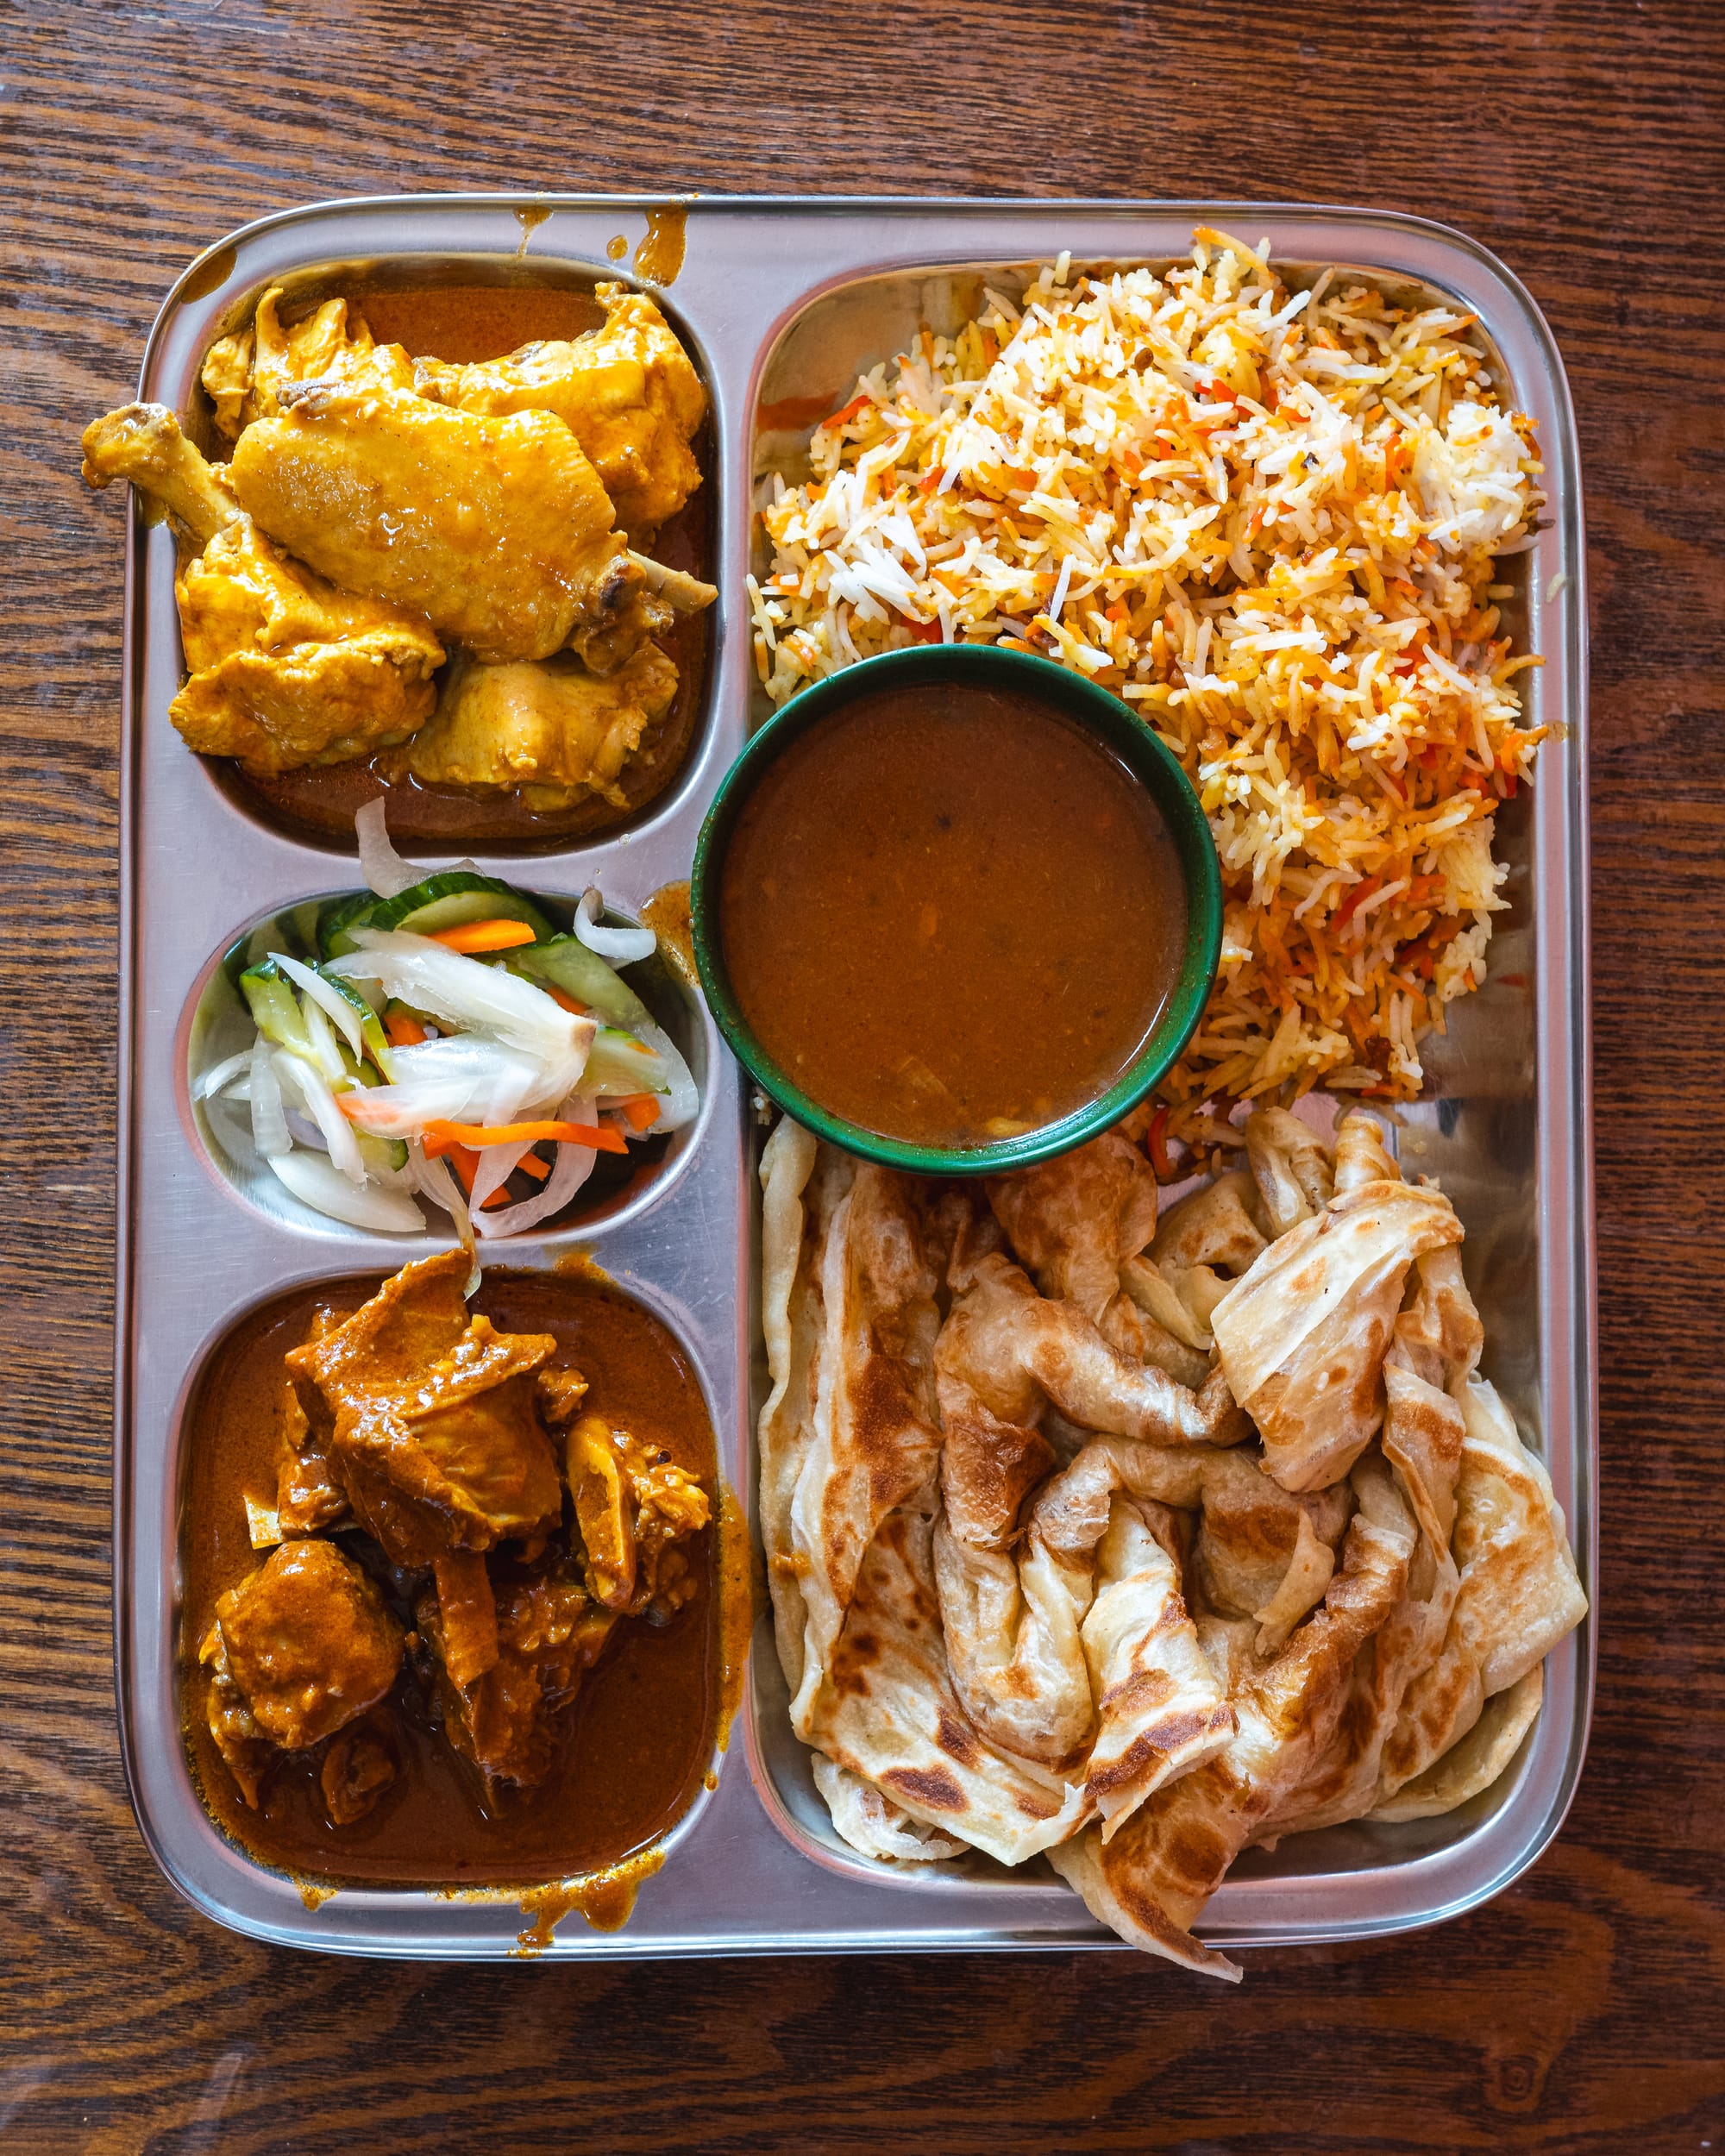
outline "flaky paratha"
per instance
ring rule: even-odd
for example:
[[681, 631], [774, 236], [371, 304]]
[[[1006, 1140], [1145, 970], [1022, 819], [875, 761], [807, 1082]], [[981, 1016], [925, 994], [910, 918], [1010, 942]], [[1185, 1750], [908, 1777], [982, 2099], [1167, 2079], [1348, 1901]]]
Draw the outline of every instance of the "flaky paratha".
[[763, 1159], [763, 1324], [773, 1386], [761, 1420], [761, 1513], [781, 1654], [820, 1789], [839, 1836], [877, 1863], [926, 1865], [971, 1847], [1013, 1865], [1043, 1852], [1102, 1920], [1143, 1948], [1224, 1976], [1238, 1973], [1191, 1931], [1240, 1849], [1347, 1819], [1423, 1819], [1477, 1796], [1511, 1761], [1539, 1710], [1542, 1658], [1586, 1610], [1550, 1482], [1477, 1368], [1484, 1335], [1463, 1273], [1460, 1224], [1440, 1191], [1405, 1182], [1371, 1117], [1345, 1117], [1333, 1152], [1295, 1118], [1270, 1108], [1245, 1123], [1246, 1169], [1217, 1178], [1158, 1219], [1138, 1119], [1060, 1161], [987, 1187], [925, 1182], [849, 1160], [781, 1122]]

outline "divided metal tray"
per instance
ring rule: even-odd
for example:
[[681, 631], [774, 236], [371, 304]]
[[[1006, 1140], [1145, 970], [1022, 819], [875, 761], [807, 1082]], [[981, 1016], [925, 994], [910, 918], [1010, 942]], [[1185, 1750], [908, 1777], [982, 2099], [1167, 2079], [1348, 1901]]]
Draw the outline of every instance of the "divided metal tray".
[[[747, 733], [756, 698], [746, 599], [755, 478], [796, 448], [757, 427], [757, 409], [795, 397], [811, 414], [843, 402], [856, 374], [969, 302], [976, 276], [1070, 253], [1077, 262], [1172, 260], [1201, 222], [1269, 241], [1283, 265], [1343, 264], [1397, 291], [1443, 293], [1477, 314], [1509, 396], [1536, 421], [1551, 504], [1537, 545], [1515, 561], [1520, 631], [1546, 664], [1527, 678], [1533, 717], [1560, 726], [1542, 751], [1538, 786], [1500, 818], [1500, 852], [1512, 867], [1489, 981], [1427, 1048], [1428, 1096], [1404, 1116], [1399, 1144], [1409, 1168], [1440, 1175], [1468, 1228], [1467, 1268], [1488, 1331], [1487, 1365], [1548, 1463], [1593, 1597], [1596, 1445], [1587, 961], [1584, 610], [1581, 505], [1573, 422], [1559, 354], [1529, 295], [1484, 248], [1438, 225], [1374, 212], [1243, 204], [731, 199], [689, 202], [684, 266], [661, 298], [704, 370], [713, 401], [717, 622], [706, 713], [684, 770], [633, 829], [539, 858], [480, 858], [485, 870], [573, 898], [594, 880], [625, 911], [687, 873], [704, 806]], [[198, 987], [232, 938], [266, 912], [360, 881], [354, 857], [284, 837], [244, 813], [177, 738], [166, 716], [181, 675], [169, 533], [135, 513], [129, 527], [122, 789], [121, 1133], [115, 1531], [117, 1686], [124, 1752], [139, 1823], [166, 1877], [205, 1915], [255, 1937], [330, 1951], [400, 1957], [492, 1959], [518, 1951], [519, 1896], [454, 1900], [424, 1890], [345, 1889], [317, 1907], [224, 1839], [198, 1802], [180, 1738], [178, 1543], [182, 1420], [204, 1357], [245, 1311], [301, 1281], [398, 1266], [432, 1241], [370, 1237], [248, 1196], [215, 1165], [190, 1101], [186, 1062]], [[764, 1620], [730, 1745], [618, 1934], [566, 1918], [548, 1951], [557, 1957], [1117, 1946], [1039, 1862], [1016, 1874], [982, 1860], [891, 1872], [860, 1859], [834, 1837], [785, 1715], [785, 1691]], [[1200, 1928], [1227, 1946], [1361, 1939], [1427, 1924], [1487, 1900], [1535, 1858], [1560, 1826], [1582, 1767], [1593, 1683], [1590, 1622], [1551, 1657], [1544, 1712], [1503, 1781], [1448, 1819], [1295, 1837], [1238, 1864]], [[145, 353], [139, 394], [185, 411], [205, 348], [267, 284], [331, 266], [455, 266], [484, 277], [618, 275], [609, 242], [641, 240], [657, 197], [539, 196], [380, 197], [298, 210], [246, 228], [191, 267], [165, 304]], [[700, 1012], [690, 1012], [691, 1046], [706, 1050], [706, 1105], [680, 1173], [608, 1221], [507, 1246], [510, 1263], [546, 1266], [575, 1240], [676, 1332], [702, 1376], [726, 1480], [754, 1507], [756, 1137], [744, 1086]]]

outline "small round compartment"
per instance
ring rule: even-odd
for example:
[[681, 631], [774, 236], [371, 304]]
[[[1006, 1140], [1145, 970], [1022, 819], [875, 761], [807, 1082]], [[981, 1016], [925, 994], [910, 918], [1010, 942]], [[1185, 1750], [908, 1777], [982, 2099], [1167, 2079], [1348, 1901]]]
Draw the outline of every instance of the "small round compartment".
[[[424, 1233], [382, 1234], [347, 1225], [316, 1210], [293, 1196], [253, 1149], [247, 1107], [220, 1099], [194, 1101], [191, 1091], [200, 1073], [249, 1047], [257, 1030], [236, 984], [242, 969], [264, 955], [271, 929], [291, 927], [292, 917], [349, 893], [337, 889], [253, 918], [203, 968], [183, 1016], [177, 1051], [182, 1117], [213, 1175], [255, 1211], [299, 1233], [399, 1248], [406, 1258], [423, 1254], [426, 1244], [455, 1239], [450, 1216], [422, 1198]], [[667, 1194], [689, 1164], [712, 1114], [710, 1077], [716, 1062], [717, 1034], [702, 1000], [674, 971], [662, 950], [624, 969], [629, 982], [685, 1057], [700, 1099], [695, 1119], [680, 1130], [631, 1144], [626, 1156], [600, 1154], [589, 1178], [564, 1212], [514, 1237], [480, 1240], [480, 1250], [490, 1263], [508, 1263], [516, 1251], [533, 1244], [586, 1240], [630, 1224]], [[572, 918], [574, 899], [536, 891], [526, 893], [560, 927]], [[607, 906], [604, 919], [612, 926], [639, 926], [636, 917]], [[298, 949], [290, 935], [284, 948]]]

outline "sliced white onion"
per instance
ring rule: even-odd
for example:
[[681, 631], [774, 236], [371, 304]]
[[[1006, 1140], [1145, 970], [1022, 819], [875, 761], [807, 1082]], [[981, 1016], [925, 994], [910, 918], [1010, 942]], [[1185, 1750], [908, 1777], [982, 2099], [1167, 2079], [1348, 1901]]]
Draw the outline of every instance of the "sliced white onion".
[[345, 1079], [346, 1074], [335, 1031], [319, 1006], [314, 1001], [302, 1000], [300, 1008], [311, 1050], [311, 1058], [327, 1082], [331, 1084]]
[[392, 898], [421, 881], [425, 872], [405, 862], [393, 849], [386, 832], [386, 802], [381, 797], [362, 805], [354, 816], [361, 870], [369, 888], [381, 898]]
[[657, 950], [656, 934], [649, 928], [614, 927], [599, 924], [598, 917], [603, 901], [597, 886], [588, 887], [577, 907], [572, 929], [577, 939], [589, 950], [614, 965], [627, 965], [651, 957]]
[[699, 1096], [691, 1072], [678, 1047], [656, 1023], [643, 1023], [635, 1029], [638, 1037], [662, 1058], [670, 1081], [668, 1090], [660, 1100], [659, 1116], [645, 1135], [677, 1131], [693, 1120], [699, 1110]]
[[452, 1026], [479, 1029], [543, 1062], [549, 1071], [562, 1071], [565, 1094], [577, 1082], [597, 1026], [593, 1019], [564, 1011], [546, 991], [506, 970], [450, 950], [431, 939], [405, 932], [356, 930], [357, 950], [329, 961], [329, 972], [340, 977], [380, 981], [388, 993]]
[[567, 1093], [557, 1082], [561, 1071], [548, 1077], [542, 1064], [490, 1040], [469, 1035], [397, 1050], [396, 1080], [392, 1084], [356, 1089], [351, 1096], [354, 1119], [359, 1126], [380, 1137], [409, 1140], [422, 1135], [427, 1124], [435, 1120], [486, 1123], [512, 1120], [523, 1113], [546, 1114]]
[[470, 1205], [474, 1213], [480, 1213], [488, 1197], [505, 1184], [520, 1162], [532, 1148], [530, 1140], [480, 1148], [472, 1190]]
[[542, 1067], [511, 1053], [493, 1049], [496, 1064], [477, 1101], [471, 1119], [484, 1125], [503, 1125], [530, 1115], [548, 1114], [558, 1098], [556, 1086]]
[[[392, 898], [435, 872], [407, 862], [395, 850], [387, 836], [385, 800], [380, 797], [361, 806], [354, 818], [361, 869], [369, 888], [382, 898]], [[476, 864], [468, 859], [450, 865], [452, 869], [477, 873]]]
[[308, 1151], [269, 1156], [269, 1165], [284, 1185], [299, 1200], [317, 1211], [352, 1225], [384, 1233], [416, 1233], [423, 1232], [426, 1223], [419, 1206], [406, 1194], [361, 1182], [357, 1188], [323, 1156]]
[[205, 1070], [191, 1086], [191, 1097], [194, 1102], [201, 1102], [211, 1095], [221, 1092], [236, 1078], [249, 1069], [252, 1050], [246, 1050], [229, 1056]]
[[337, 1104], [335, 1094], [323, 1073], [293, 1052], [277, 1049], [273, 1058], [278, 1075], [291, 1081], [324, 1138], [331, 1163], [353, 1184], [364, 1184], [367, 1178], [353, 1127]]
[[279, 968], [310, 998], [342, 1032], [356, 1060], [363, 1060], [366, 1053], [361, 1014], [342, 993], [309, 966], [285, 954], [275, 951], [271, 954]]
[[[474, 1224], [479, 1234], [491, 1240], [521, 1233], [556, 1213], [570, 1202], [592, 1173], [597, 1156], [595, 1149], [560, 1141], [552, 1172], [544, 1186], [531, 1197], [514, 1206], [474, 1215]], [[596, 1121], [596, 1104], [591, 1098], [572, 1097], [561, 1106], [560, 1119], [590, 1125]]]
[[292, 1143], [285, 1116], [282, 1091], [269, 1044], [260, 1034], [250, 1054], [250, 1113], [254, 1147], [260, 1156], [270, 1160], [290, 1153]]
[[480, 1272], [472, 1219], [459, 1183], [445, 1159], [427, 1160], [418, 1142], [411, 1141], [408, 1149], [407, 1175], [414, 1185], [452, 1218], [460, 1243], [470, 1253], [471, 1269], [464, 1293], [470, 1297], [480, 1283]]

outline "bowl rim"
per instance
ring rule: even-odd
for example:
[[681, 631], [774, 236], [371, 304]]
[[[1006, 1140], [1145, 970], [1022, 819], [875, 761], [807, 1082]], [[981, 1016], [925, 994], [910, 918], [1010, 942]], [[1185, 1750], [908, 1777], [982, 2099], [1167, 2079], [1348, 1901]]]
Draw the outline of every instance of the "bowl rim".
[[[862, 659], [798, 692], [757, 727], [721, 779], [699, 829], [690, 882], [691, 923], [697, 972], [711, 1012], [727, 1045], [762, 1091], [799, 1123], [850, 1154], [906, 1172], [939, 1176], [1009, 1173], [1064, 1154], [1109, 1129], [1144, 1100], [1183, 1051], [1202, 1015], [1220, 962], [1223, 905], [1220, 869], [1207, 817], [1178, 759], [1129, 705], [1079, 673], [1036, 655], [985, 643], [917, 646]], [[1175, 844], [1187, 902], [1186, 951], [1165, 1007], [1145, 1046], [1111, 1085], [1085, 1105], [1030, 1131], [973, 1146], [942, 1145], [899, 1139], [867, 1129], [814, 1100], [768, 1056], [740, 1009], [723, 959], [718, 927], [718, 884], [728, 843], [743, 805], [769, 765], [812, 727], [881, 687], [950, 674], [998, 686], [1017, 685], [1057, 708], [1109, 749], [1151, 795]]]

